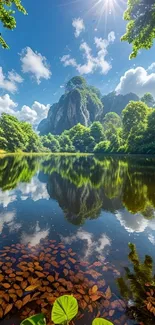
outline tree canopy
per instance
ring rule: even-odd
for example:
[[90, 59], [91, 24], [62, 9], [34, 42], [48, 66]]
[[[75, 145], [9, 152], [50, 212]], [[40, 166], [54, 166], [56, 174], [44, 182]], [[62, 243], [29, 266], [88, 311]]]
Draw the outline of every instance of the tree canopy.
[[[14, 15], [17, 10], [21, 12], [26, 15], [27, 14], [26, 10], [23, 5], [22, 6], [21, 0], [0, 0], [0, 21], [5, 28], [10, 30], [14, 30], [16, 27], [16, 20], [14, 16]], [[2, 47], [3, 48], [8, 49], [9, 47], [5, 40], [4, 39], [0, 33], [0, 43]]]
[[125, 35], [123, 35], [121, 39], [122, 41], [126, 41], [130, 44], [132, 44], [133, 50], [132, 48], [132, 52], [130, 55], [130, 59], [135, 58], [140, 50], [143, 49], [149, 49], [153, 46], [153, 42], [155, 37], [155, 4], [154, 0], [128, 0], [128, 5], [127, 9], [124, 14], [124, 19], [128, 21], [127, 27]]

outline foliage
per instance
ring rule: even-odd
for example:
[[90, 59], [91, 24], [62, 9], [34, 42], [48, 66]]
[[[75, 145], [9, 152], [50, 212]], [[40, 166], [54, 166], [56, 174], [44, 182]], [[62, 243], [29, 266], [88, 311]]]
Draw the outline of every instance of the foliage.
[[35, 152], [42, 151], [43, 149], [39, 136], [33, 131], [32, 127], [29, 123], [25, 122], [20, 122], [16, 117], [3, 113], [0, 118], [0, 149], [3, 149], [10, 152], [22, 151], [29, 152]]
[[[21, 2], [21, 0], [1, 0], [0, 3], [0, 20], [4, 27], [10, 30], [14, 30], [16, 27], [16, 20], [14, 16], [15, 12], [12, 8], [13, 7], [15, 7], [15, 10], [17, 10], [21, 12], [26, 15], [27, 14], [26, 10], [23, 6]], [[7, 44], [1, 35], [0, 36], [0, 44], [1, 44], [3, 48], [7, 49], [9, 48]]]
[[126, 41], [133, 46], [133, 50], [131, 54], [130, 53], [130, 58], [132, 58], [136, 57], [140, 49], [149, 49], [153, 46], [153, 42], [155, 37], [155, 5], [154, 0], [128, 0], [128, 5], [127, 9], [124, 14], [124, 19], [128, 21], [127, 27], [126, 34], [122, 36], [121, 40]]
[[108, 321], [102, 318], [95, 318], [92, 323], [92, 325], [114, 325], [109, 321]]
[[107, 141], [102, 141], [95, 146], [94, 151], [96, 153], [105, 153], [109, 151], [110, 143], [110, 141], [109, 141], [105, 140]]
[[86, 81], [83, 77], [79, 76], [77, 76], [73, 77], [71, 80], [70, 79], [66, 85], [66, 91], [70, 91], [77, 87], [81, 88], [85, 88], [86, 86]]
[[77, 300], [72, 296], [68, 295], [64, 295], [60, 297], [54, 302], [54, 304], [52, 310], [52, 321], [56, 324], [67, 324], [77, 315], [78, 311], [78, 305]]
[[34, 315], [26, 319], [21, 322], [21, 325], [46, 325], [46, 320], [44, 314], [38, 314]]
[[143, 97], [142, 96], [141, 101], [145, 103], [148, 107], [154, 107], [155, 103], [153, 96], [149, 93], [145, 93]]
[[[127, 299], [132, 299], [133, 303], [131, 307], [130, 306], [133, 317], [141, 322], [152, 325], [154, 324], [155, 308], [154, 306], [155, 300], [154, 290], [155, 286], [155, 276], [153, 273], [153, 261], [150, 256], [146, 255], [144, 262], [141, 262], [137, 253], [135, 244], [129, 243], [130, 252], [128, 257], [132, 264], [133, 267], [131, 271], [127, 266], [125, 269], [125, 277], [122, 277], [117, 280], [121, 295]], [[153, 298], [148, 300], [148, 297]], [[151, 301], [154, 303], [151, 305]], [[152, 290], [153, 296], [151, 293]]]

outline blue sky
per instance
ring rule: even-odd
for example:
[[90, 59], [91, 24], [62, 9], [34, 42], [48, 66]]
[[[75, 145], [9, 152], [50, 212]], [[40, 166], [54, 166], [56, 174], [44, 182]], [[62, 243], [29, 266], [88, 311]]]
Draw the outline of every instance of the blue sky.
[[[20, 13], [16, 13], [17, 27], [15, 31], [7, 31], [2, 28], [2, 35], [10, 46], [10, 50], [6, 50], [0, 49], [0, 113], [6, 111], [10, 113], [15, 110], [17, 117], [30, 121], [36, 125], [41, 118], [46, 116], [50, 104], [57, 102], [64, 91], [63, 85], [72, 77], [81, 74], [86, 78], [87, 82], [99, 88], [103, 94], [105, 94], [116, 89], [118, 93], [124, 94], [131, 91], [135, 91], [140, 96], [148, 90], [155, 96], [155, 69], [154, 46], [150, 51], [143, 50], [136, 59], [129, 61], [129, 55], [131, 52], [131, 47], [128, 43], [120, 41], [120, 37], [125, 33], [126, 22], [122, 18], [124, 9], [126, 8], [126, 1], [120, 0], [41, 0], [35, 1], [29, 0], [23, 0], [23, 3], [29, 15], [24, 16]], [[105, 7], [104, 14], [100, 15]]]

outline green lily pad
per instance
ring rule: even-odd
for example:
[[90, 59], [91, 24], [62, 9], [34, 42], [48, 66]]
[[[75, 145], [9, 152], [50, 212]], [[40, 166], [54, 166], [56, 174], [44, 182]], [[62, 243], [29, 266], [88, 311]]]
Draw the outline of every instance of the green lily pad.
[[54, 303], [51, 316], [52, 320], [55, 324], [63, 324], [70, 321], [77, 315], [78, 311], [78, 305], [77, 301], [73, 296], [65, 295], [60, 297], [54, 302]]
[[46, 325], [46, 320], [44, 314], [40, 313], [42, 314], [37, 314], [25, 319], [25, 320], [22, 321], [20, 325]]
[[109, 321], [103, 318], [95, 318], [92, 323], [92, 325], [112, 325], [114, 324]]

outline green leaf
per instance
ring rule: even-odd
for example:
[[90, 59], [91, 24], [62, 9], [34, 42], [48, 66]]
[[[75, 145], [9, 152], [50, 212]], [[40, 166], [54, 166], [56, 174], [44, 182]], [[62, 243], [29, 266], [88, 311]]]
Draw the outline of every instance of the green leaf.
[[42, 314], [37, 314], [30, 317], [22, 321], [20, 325], [46, 325], [46, 320], [44, 314], [40, 313]]
[[55, 301], [55, 302], [53, 306], [52, 313], [51, 317], [53, 322], [56, 324], [62, 324], [66, 322], [70, 321], [77, 315], [78, 311], [78, 305], [77, 301], [73, 296], [65, 295], [60, 297]]
[[112, 325], [114, 324], [109, 321], [103, 318], [95, 318], [92, 323], [92, 325]]

